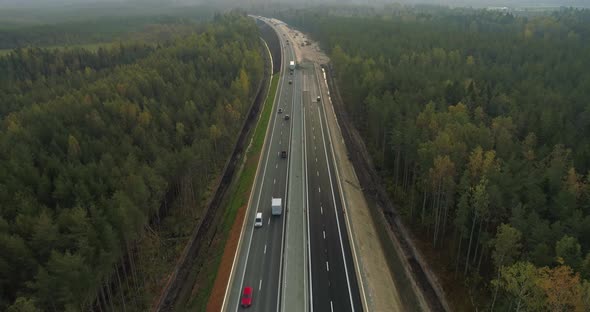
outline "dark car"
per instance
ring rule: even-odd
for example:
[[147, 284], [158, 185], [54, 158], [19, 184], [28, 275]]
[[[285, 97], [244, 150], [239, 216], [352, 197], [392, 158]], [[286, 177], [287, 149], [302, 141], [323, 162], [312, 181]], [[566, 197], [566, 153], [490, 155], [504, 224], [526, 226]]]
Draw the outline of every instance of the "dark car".
[[290, 118], [290, 117], [288, 114], [284, 116], [285, 121], [286, 120], [289, 120]]
[[244, 288], [242, 297], [241, 302], [241, 306], [244, 307], [250, 307], [252, 302], [252, 287], [247, 286], [247, 287]]
[[286, 158], [287, 156], [287, 151], [281, 151], [280, 154], [281, 158]]
[[292, 84], [292, 80], [289, 80], [289, 84]]

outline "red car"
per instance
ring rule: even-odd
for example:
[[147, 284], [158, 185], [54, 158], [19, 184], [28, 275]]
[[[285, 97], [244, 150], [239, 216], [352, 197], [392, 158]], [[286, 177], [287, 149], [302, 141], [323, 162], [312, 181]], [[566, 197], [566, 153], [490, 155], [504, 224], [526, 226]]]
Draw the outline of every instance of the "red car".
[[242, 297], [241, 302], [242, 307], [250, 307], [252, 302], [252, 287], [247, 286], [247, 287], [244, 288]]

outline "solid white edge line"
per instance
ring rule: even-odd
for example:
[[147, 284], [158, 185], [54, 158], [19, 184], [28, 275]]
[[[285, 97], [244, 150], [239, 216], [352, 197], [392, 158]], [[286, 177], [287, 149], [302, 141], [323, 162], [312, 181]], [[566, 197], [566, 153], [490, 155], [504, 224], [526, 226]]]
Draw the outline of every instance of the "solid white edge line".
[[[234, 282], [234, 275], [239, 256], [241, 250], [246, 228], [247, 217], [245, 217], [243, 221], [242, 228], [238, 242], [238, 245], [235, 252], [233, 262], [225, 292], [221, 310], [225, 311], [229, 299], [231, 286], [233, 286]], [[264, 40], [262, 40], [269, 54], [271, 66], [269, 86], [268, 91], [265, 98], [266, 99], [270, 93], [272, 82], [273, 75], [272, 72], [274, 71], [273, 64], [272, 54], [268, 46]], [[254, 196], [254, 192], [255, 191], [251, 191], [248, 202], [247, 210], [245, 214], [247, 216], [250, 211], [252, 202]], [[261, 156], [258, 163], [254, 182], [258, 178], [259, 172], [263, 158]], [[268, 126], [265, 135], [265, 139], [263, 143], [263, 149], [266, 147], [268, 134], [270, 128]], [[279, 92], [280, 88], [276, 88], [278, 89], [275, 93], [275, 100], [277, 100], [277, 96], [276, 96]], [[255, 183], [252, 187], [252, 190], [256, 189], [255, 188]], [[253, 228], [250, 237], [250, 242], [253, 232]], [[280, 83], [282, 77], [279, 76], [279, 81]], [[282, 85], [279, 83], [279, 87]], [[257, 122], [257, 125], [260, 120]]]
[[347, 267], [346, 260], [344, 253], [344, 249], [342, 240], [341, 229], [338, 218], [337, 212], [337, 208], [335, 196], [333, 188], [333, 181], [330, 168], [328, 156], [327, 157], [326, 143], [324, 133], [324, 129], [323, 124], [321, 120], [321, 111], [318, 105], [318, 113], [320, 117], [320, 123], [321, 127], [322, 139], [324, 143], [324, 152], [326, 159], [327, 167], [330, 183], [330, 187], [332, 195], [334, 206], [334, 215], [337, 222], [339, 240], [341, 249], [342, 256], [342, 260], [344, 265], [348, 289], [351, 308], [353, 312], [355, 311], [354, 305], [352, 297], [352, 293], [350, 284], [350, 280]]
[[306, 135], [305, 124], [306, 107], [304, 105], [303, 110], [303, 136], [302, 138], [304, 142], [303, 147], [303, 152], [305, 161], [304, 164], [304, 179], [305, 183], [304, 190], [306, 201], [306, 205], [307, 227], [307, 238], [308, 260], [308, 267], [309, 289], [309, 297], [310, 295], [309, 303], [310, 311], [313, 312], [313, 285], [311, 263], [311, 255], [310, 238], [309, 205], [308, 186], [307, 157], [306, 153], [307, 149], [307, 140], [305, 140]]
[[[287, 169], [285, 184], [285, 203], [283, 206], [283, 224], [281, 238], [281, 246], [280, 255], [281, 259], [279, 269], [277, 301], [276, 311], [279, 311], [282, 302], [281, 299], [283, 293], [282, 290], [282, 276], [283, 262], [288, 261], [284, 256], [284, 245], [286, 229], [287, 209], [286, 203], [287, 205], [288, 188], [291, 157], [287, 157]], [[293, 123], [289, 123], [289, 140], [287, 146], [288, 155], [290, 155], [291, 151], [292, 133]], [[292, 102], [291, 105], [291, 113], [294, 107], [295, 97], [293, 93], [291, 93]], [[294, 83], [296, 83], [295, 74], [293, 72], [293, 76]]]
[[[347, 232], [351, 245], [354, 262], [356, 268], [357, 276], [359, 283], [358, 282], [361, 291], [361, 295], [363, 307], [365, 311], [369, 310], [363, 279], [360, 272], [360, 263], [357, 257], [356, 247], [356, 243], [351, 234], [350, 231], [352, 231], [352, 226], [349, 219], [350, 215], [346, 213], [344, 219], [348, 228], [351, 229]], [[327, 130], [331, 148], [332, 157], [334, 158], [335, 164], [334, 168], [336, 172], [337, 182], [340, 192], [341, 196], [344, 196], [344, 191], [342, 186], [341, 181], [340, 175], [338, 167], [336, 163], [336, 158], [331, 138], [331, 132], [328, 126]], [[345, 143], [340, 128], [339, 124], [338, 119], [333, 108], [332, 102], [330, 96], [328, 98], [332, 107], [331, 111], [335, 121], [338, 128], [341, 139], [343, 146]], [[330, 94], [328, 87], [325, 73], [323, 68], [321, 68], [324, 73], [324, 83], [327, 90], [328, 88], [328, 96]], [[326, 108], [324, 105], [322, 110], [327, 124], [328, 124], [327, 113]], [[345, 200], [342, 200], [344, 211], [348, 210], [347, 204]], [[320, 90], [321, 93], [321, 87]]]
[[[362, 300], [363, 310], [367, 311], [369, 310], [368, 303], [364, 286], [363, 279], [361, 275], [360, 268], [360, 264], [358, 258], [357, 259], [356, 245], [355, 241], [350, 231], [352, 231], [352, 227], [349, 220], [349, 215], [345, 213], [344, 217], [345, 223], [349, 230], [347, 232], [349, 239], [351, 245], [353, 258], [358, 280], [357, 284], [359, 284], [361, 296]], [[322, 106], [322, 112], [323, 112], [327, 127], [328, 137], [330, 144], [331, 153], [334, 160], [334, 167], [336, 175], [336, 179], [339, 190], [342, 197], [344, 196], [343, 188], [341, 183], [341, 179], [336, 160], [334, 149], [331, 138], [331, 132], [328, 123], [326, 108], [325, 106]], [[340, 129], [339, 123], [332, 105], [332, 113], [337, 126], [338, 126], [339, 131]], [[348, 209], [346, 201], [342, 198], [342, 204], [343, 204], [344, 211], [347, 211]], [[329, 96], [329, 90], [327, 85], [327, 81], [325, 78], [324, 81]], [[342, 143], [345, 143], [342, 134], [340, 130], [340, 136], [342, 137]], [[316, 74], [318, 81], [319, 84], [319, 79]], [[321, 94], [321, 86], [319, 91]], [[322, 71], [325, 70], [321, 67]], [[330, 102], [331, 105], [331, 99]]]
[[[275, 129], [277, 117], [276, 119], [275, 109], [279, 106], [274, 104], [279, 102], [282, 89], [284, 82], [283, 76], [285, 72], [281, 70], [282, 76], [281, 74], [279, 78], [280, 82], [275, 95], [275, 100], [273, 103], [273, 108], [271, 111], [271, 115], [273, 119], [273, 127], [267, 127], [267, 132], [265, 135], [265, 139], [271, 129]], [[264, 183], [264, 178], [268, 164], [268, 161], [270, 157], [270, 152], [271, 148], [267, 144], [266, 138], [262, 148], [267, 148], [266, 159], [265, 164], [262, 175], [262, 179], [257, 201], [256, 208], [259, 206], [260, 198]], [[244, 280], [246, 269], [248, 264], [250, 247], [252, 242], [253, 227], [250, 236], [250, 243], [247, 250], [246, 255], [246, 260], [245, 264], [244, 269], [241, 276], [239, 285], [242, 286]], [[272, 139], [275, 131], [271, 131], [271, 136], [269, 142], [272, 143]], [[255, 188], [256, 182], [257, 177], [256, 176], [255, 181], [253, 188]], [[239, 303], [236, 308], [236, 312], [239, 308]], [[225, 304], [225, 299], [223, 304], [221, 309]], [[246, 221], [247, 217], [243, 220]], [[283, 53], [282, 50], [281, 48], [281, 53]], [[254, 192], [250, 193], [253, 194]]]

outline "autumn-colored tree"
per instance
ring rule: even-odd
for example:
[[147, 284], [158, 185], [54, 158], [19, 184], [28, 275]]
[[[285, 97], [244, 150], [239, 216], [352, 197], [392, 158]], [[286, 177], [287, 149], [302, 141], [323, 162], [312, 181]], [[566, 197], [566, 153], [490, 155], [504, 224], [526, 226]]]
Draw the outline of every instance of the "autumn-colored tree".
[[548, 311], [557, 312], [575, 311], [580, 312], [585, 311], [582, 296], [582, 288], [580, 282], [579, 274], [574, 274], [571, 268], [565, 265], [560, 265], [551, 269], [546, 267], [539, 269], [539, 273], [540, 277], [538, 282], [546, 297], [546, 303]]

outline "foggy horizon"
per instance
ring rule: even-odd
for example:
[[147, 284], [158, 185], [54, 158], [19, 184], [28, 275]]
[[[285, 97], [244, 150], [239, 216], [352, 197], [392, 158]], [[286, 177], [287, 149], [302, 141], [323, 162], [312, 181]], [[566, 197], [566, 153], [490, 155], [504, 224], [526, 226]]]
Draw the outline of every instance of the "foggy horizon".
[[221, 0], [214, 3], [202, 0], [174, 0], [158, 1], [150, 0], [146, 1], [134, 0], [106, 0], [102, 1], [92, 0], [0, 0], [0, 7], [9, 8], [54, 7], [58, 7], [104, 5], [150, 5], [173, 6], [207, 5], [212, 6], [229, 6], [244, 7], [244, 6], [265, 4], [269, 5], [278, 4], [289, 4], [297, 6], [336, 5], [364, 5], [375, 6], [387, 4], [418, 5], [420, 4], [459, 7], [510, 7], [514, 8], [519, 7], [571, 7], [590, 8], [590, 0], [544, 0], [540, 1], [530, 0], [393, 0], [395, 1], [387, 0]]

